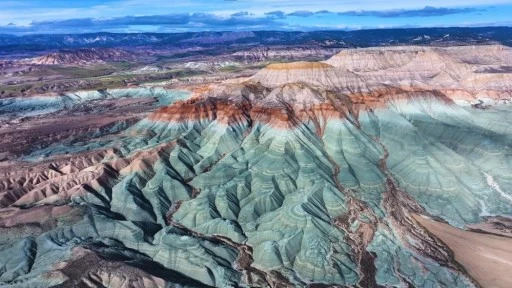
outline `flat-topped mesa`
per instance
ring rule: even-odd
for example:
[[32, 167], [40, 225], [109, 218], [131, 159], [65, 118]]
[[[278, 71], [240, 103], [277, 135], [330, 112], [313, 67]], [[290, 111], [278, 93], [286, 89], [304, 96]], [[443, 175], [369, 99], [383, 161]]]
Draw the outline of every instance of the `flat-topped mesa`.
[[410, 63], [420, 53], [425, 53], [426, 48], [422, 47], [418, 47], [418, 49], [409, 49], [412, 47], [394, 47], [391, 49], [387, 48], [349, 49], [343, 50], [324, 62], [334, 67], [342, 68], [350, 71], [363, 72], [373, 71], [400, 67]]
[[498, 45], [481, 46], [439, 47], [421, 47], [417, 46], [368, 48], [362, 49], [346, 49], [324, 62], [336, 68], [351, 71], [367, 79], [392, 82], [407, 82], [411, 83], [418, 82], [425, 83], [437, 87], [459, 87], [463, 85], [461, 81], [476, 74], [510, 72], [506, 67], [512, 66], [512, 49]]
[[344, 50], [325, 62], [302, 62], [270, 64], [249, 78], [201, 87], [195, 91], [193, 98], [159, 110], [148, 118], [153, 121], [178, 122], [193, 120], [207, 120], [229, 125], [250, 121], [265, 123], [278, 127], [290, 127], [317, 117], [326, 118], [343, 118], [350, 114], [358, 115], [359, 111], [387, 107], [390, 103], [421, 102], [431, 106], [431, 103], [458, 104], [478, 103], [479, 99], [489, 98], [493, 101], [510, 101], [512, 88], [512, 69], [502, 66], [512, 61], [504, 58], [512, 55], [512, 49], [495, 45], [488, 46], [443, 48], [437, 47], [394, 47]]
[[[271, 64], [254, 75], [249, 81], [260, 84], [269, 88], [273, 88], [292, 83], [304, 83], [311, 86], [329, 90], [336, 90], [347, 94], [356, 93], [364, 93], [390, 85], [398, 87], [405, 86], [434, 85], [444, 87], [460, 87], [459, 82], [482, 66], [460, 57], [456, 58], [457, 51], [445, 50], [441, 48], [417, 47], [394, 47], [392, 48], [378, 48], [358, 50], [347, 50], [343, 51], [324, 62], [304, 62]], [[488, 53], [488, 58], [497, 53]], [[482, 56], [478, 58], [487, 59]]]
[[337, 84], [339, 78], [331, 65], [320, 62], [297, 62], [293, 63], [287, 63], [271, 64], [258, 72], [248, 80], [251, 82], [258, 83], [269, 88], [275, 88], [283, 85], [295, 83], [305, 83], [313, 86], [322, 87], [325, 89], [334, 88]]
[[[483, 45], [479, 46], [432, 47], [418, 46], [375, 47], [369, 48], [345, 49], [324, 62], [334, 67], [342, 68], [353, 71], [365, 72], [402, 67], [409, 64], [414, 61], [417, 63], [424, 62], [430, 62], [437, 65], [448, 65], [447, 61], [458, 64], [477, 65], [510, 65], [512, 62], [512, 51], [509, 47], [498, 45]], [[421, 69], [422, 67], [415, 67]]]
[[360, 49], [364, 51], [348, 49], [339, 53], [325, 62], [338, 69], [344, 70], [355, 73], [373, 86], [378, 86], [384, 84], [397, 86], [401, 85], [416, 86], [420, 84], [442, 86], [459, 86], [458, 82], [467, 75], [471, 74], [475, 67], [456, 58], [446, 51], [441, 48], [419, 47], [395, 47], [385, 48]]

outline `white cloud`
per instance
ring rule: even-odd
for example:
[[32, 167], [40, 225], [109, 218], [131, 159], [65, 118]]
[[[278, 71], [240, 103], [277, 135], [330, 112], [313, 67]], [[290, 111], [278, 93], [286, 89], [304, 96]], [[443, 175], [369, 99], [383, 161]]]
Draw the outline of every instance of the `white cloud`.
[[37, 8], [29, 6], [30, 1], [1, 1], [2, 8], [0, 12], [0, 27], [12, 22], [19, 26], [27, 26], [34, 21], [39, 22], [43, 21], [85, 18], [92, 18], [107, 19], [128, 16], [161, 15], [179, 13], [205, 13], [226, 16], [242, 11], [247, 11], [252, 14], [246, 17], [262, 17], [268, 12], [279, 10], [285, 13], [291, 13], [297, 11], [311, 11], [328, 10], [334, 12], [359, 11], [379, 11], [403, 9], [420, 9], [426, 6], [449, 8], [460, 7], [474, 7], [507, 4], [512, 4], [512, 0], [427, 0], [403, 1], [375, 0], [259, 0], [239, 0], [235, 1], [215, 0], [126, 0], [109, 1], [91, 6], [84, 5], [80, 8], [73, 8], [51, 7], [52, 0], [48, 0], [46, 7], [39, 2]]

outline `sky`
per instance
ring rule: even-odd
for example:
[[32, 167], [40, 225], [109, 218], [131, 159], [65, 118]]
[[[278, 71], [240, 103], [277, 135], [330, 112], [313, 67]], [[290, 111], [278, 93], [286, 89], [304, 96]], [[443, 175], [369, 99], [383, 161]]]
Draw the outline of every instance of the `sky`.
[[368, 0], [77, 0], [0, 0], [0, 34], [88, 33], [93, 32], [164, 32], [273, 30], [296, 31], [329, 30], [349, 30], [383, 28], [440, 27], [462, 26], [466, 27], [487, 26], [512, 26], [512, 0], [416, 0], [412, 1]]

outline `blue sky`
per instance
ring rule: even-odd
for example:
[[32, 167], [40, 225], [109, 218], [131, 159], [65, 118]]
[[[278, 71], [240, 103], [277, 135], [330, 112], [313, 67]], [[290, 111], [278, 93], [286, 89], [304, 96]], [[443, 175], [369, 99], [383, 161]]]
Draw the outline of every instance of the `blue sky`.
[[80, 33], [106, 31], [111, 32], [172, 32], [195, 31], [258, 30], [282, 30], [303, 31], [340, 29], [347, 30], [377, 28], [412, 27], [479, 26], [512, 26], [512, 0], [426, 0], [404, 1], [373, 0], [246, 0], [67, 0], [0, 0], [0, 33], [17, 34], [46, 33]]

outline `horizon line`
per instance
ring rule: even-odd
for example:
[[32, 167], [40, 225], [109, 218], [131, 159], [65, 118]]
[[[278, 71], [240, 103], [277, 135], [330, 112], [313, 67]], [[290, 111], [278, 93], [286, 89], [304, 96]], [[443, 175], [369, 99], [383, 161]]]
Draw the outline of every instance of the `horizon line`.
[[296, 33], [332, 32], [354, 32], [363, 31], [386, 30], [410, 30], [433, 29], [471, 29], [494, 28], [512, 28], [512, 25], [485, 25], [481, 26], [439, 26], [417, 27], [380, 27], [356, 29], [329, 29], [307, 30], [281, 30], [277, 29], [245, 30], [220, 30], [216, 31], [208, 30], [195, 31], [177, 32], [116, 32], [102, 31], [78, 33], [29, 33], [31, 32], [23, 33], [0, 33], [0, 36], [14, 36], [18, 37], [27, 36], [36, 36], [59, 35], [77, 35], [100, 34], [114, 34], [118, 35], [141, 34], [157, 34], [161, 35], [170, 34], [185, 34], [208, 33], [233, 33], [256, 32], [273, 32]]

